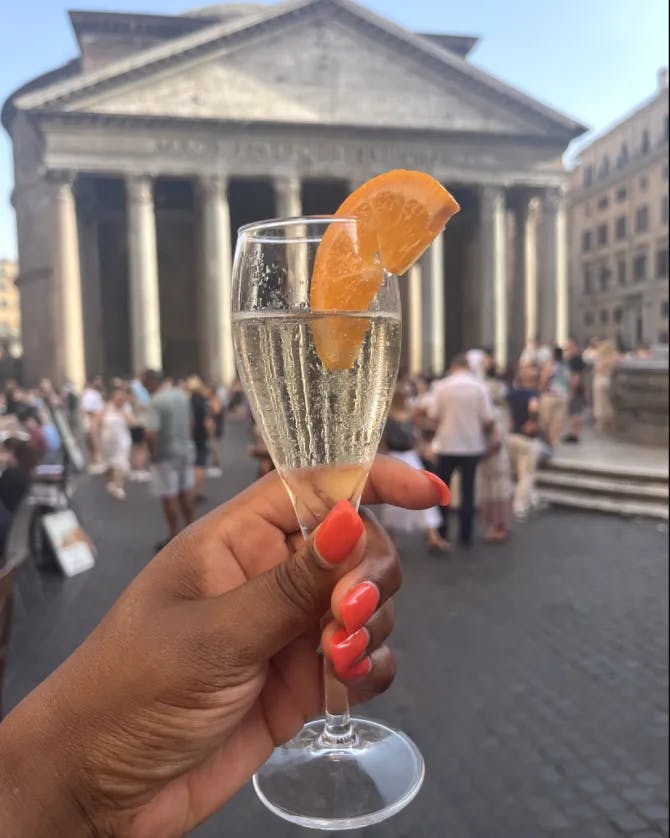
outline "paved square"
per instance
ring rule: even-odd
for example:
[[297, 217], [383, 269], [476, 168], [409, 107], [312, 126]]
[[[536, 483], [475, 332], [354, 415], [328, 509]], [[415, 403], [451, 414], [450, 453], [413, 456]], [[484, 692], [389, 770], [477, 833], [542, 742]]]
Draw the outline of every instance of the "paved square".
[[[403, 543], [405, 583], [398, 600], [398, 623], [394, 644], [398, 659], [398, 678], [388, 694], [366, 706], [364, 712], [401, 727], [419, 743], [427, 762], [427, 782], [414, 804], [391, 821], [349, 835], [370, 838], [590, 838], [668, 836], [667, 759], [668, 711], [668, 571], [666, 526], [652, 522], [552, 511], [516, 529], [511, 543], [502, 547], [479, 546], [448, 558], [428, 553], [417, 535]], [[22, 572], [5, 691], [7, 706], [13, 705], [79, 643], [123, 588], [151, 557], [151, 546], [163, 532], [159, 512], [145, 485], [131, 485], [126, 505], [108, 499], [99, 480], [82, 482], [75, 499], [82, 521], [100, 549], [95, 569], [68, 581], [55, 574]], [[198, 838], [221, 836], [291, 838], [315, 833], [290, 826], [267, 813], [247, 786], [227, 808], [193, 833]], [[207, 483], [211, 505], [232, 495], [253, 477], [253, 466], [244, 456], [246, 441], [240, 427], [230, 427], [225, 478]]]

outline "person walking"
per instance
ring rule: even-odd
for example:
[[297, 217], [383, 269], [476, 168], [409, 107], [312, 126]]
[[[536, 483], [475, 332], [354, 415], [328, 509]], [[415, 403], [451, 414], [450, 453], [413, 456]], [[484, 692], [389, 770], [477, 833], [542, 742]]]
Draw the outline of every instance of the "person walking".
[[146, 424], [151, 400], [148, 392], [139, 379], [135, 377], [129, 385], [130, 393], [131, 424], [130, 429], [132, 442], [131, 453], [131, 463], [130, 480], [137, 482], [147, 482], [152, 478], [146, 467], [147, 460], [146, 431]]
[[106, 488], [110, 495], [118, 500], [125, 500], [126, 496], [125, 487], [125, 479], [130, 469], [130, 456], [132, 441], [129, 425], [130, 415], [128, 408], [128, 395], [125, 390], [117, 386], [112, 391], [109, 399], [102, 411], [100, 427], [100, 447], [102, 460], [107, 470], [107, 479]]
[[479, 489], [479, 504], [486, 528], [484, 540], [489, 543], [501, 543], [507, 540], [511, 531], [512, 517], [512, 500], [513, 490], [510, 458], [507, 444], [508, 428], [508, 420], [506, 410], [507, 385], [497, 375], [494, 362], [487, 372], [486, 384], [493, 406], [493, 426], [487, 435], [487, 446], [479, 467], [478, 481]]
[[82, 416], [82, 424], [86, 439], [86, 443], [89, 456], [89, 469], [92, 474], [101, 474], [105, 469], [104, 464], [100, 462], [99, 437], [100, 420], [104, 406], [104, 400], [101, 392], [102, 388], [102, 381], [100, 376], [93, 376], [87, 383], [82, 393], [80, 401], [80, 408]]
[[548, 444], [553, 451], [558, 444], [560, 440], [565, 420], [569, 389], [569, 372], [564, 360], [562, 347], [556, 346], [553, 351], [553, 357], [551, 361], [547, 362], [542, 370], [540, 380], [540, 425]]
[[209, 457], [209, 442], [211, 425], [208, 399], [205, 394], [203, 382], [197, 375], [193, 375], [186, 381], [186, 389], [190, 396], [190, 401], [192, 436], [195, 449], [195, 474], [194, 497], [195, 503], [203, 503], [206, 499], [204, 492], [204, 483]]
[[221, 467], [222, 459], [222, 444], [225, 426], [225, 408], [224, 404], [221, 400], [218, 390], [212, 386], [206, 385], [204, 389], [204, 394], [208, 401], [210, 420], [210, 450], [211, 464], [207, 472], [208, 476], [217, 478], [222, 476], [222, 471]]
[[[170, 539], [179, 532], [179, 514], [186, 526], [194, 520], [192, 493], [194, 482], [194, 453], [191, 435], [191, 420], [189, 399], [182, 389], [163, 379], [162, 374], [155, 370], [147, 370], [143, 376], [143, 383], [151, 397], [151, 401], [146, 431], [146, 439], [151, 458], [155, 495], [161, 499]], [[161, 550], [164, 543], [155, 546]]]
[[535, 490], [535, 480], [537, 467], [542, 451], [542, 444], [540, 438], [538, 377], [535, 366], [527, 365], [519, 368], [515, 383], [507, 396], [510, 418], [510, 432], [506, 438], [513, 472], [517, 475], [513, 498], [513, 511], [516, 519], [522, 521], [526, 519], [532, 507], [536, 505]]
[[[434, 398], [429, 408], [429, 415], [438, 423], [432, 445], [437, 456], [436, 474], [449, 486], [454, 471], [459, 470], [461, 483], [459, 519], [460, 523], [459, 539], [462, 545], [469, 545], [472, 541], [475, 506], [475, 484], [477, 464], [486, 450], [486, 435], [493, 427], [494, 414], [490, 396], [484, 384], [476, 378], [470, 369], [467, 356], [462, 353], [453, 359], [449, 375], [435, 386]], [[449, 506], [441, 506], [442, 522], [439, 533], [448, 542], [449, 518]]]
[[566, 344], [565, 355], [569, 372], [568, 417], [568, 432], [563, 438], [563, 442], [570, 443], [580, 443], [583, 413], [586, 405], [585, 390], [585, 381], [586, 365], [583, 359], [580, 347], [573, 338], [569, 338]]

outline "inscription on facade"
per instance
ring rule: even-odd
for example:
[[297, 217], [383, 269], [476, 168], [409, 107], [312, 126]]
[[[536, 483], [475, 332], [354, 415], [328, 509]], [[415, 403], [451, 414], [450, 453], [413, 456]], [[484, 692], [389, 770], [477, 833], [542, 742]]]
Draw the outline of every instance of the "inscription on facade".
[[232, 140], [221, 138], [164, 137], [153, 140], [153, 150], [156, 155], [172, 157], [207, 158], [219, 160], [232, 167], [242, 162], [261, 165], [286, 164], [303, 170], [322, 165], [357, 165], [369, 167], [391, 165], [422, 169], [495, 167], [497, 159], [492, 155], [484, 153], [474, 155], [452, 147], [412, 147], [407, 145], [375, 142], [365, 145], [333, 142], [310, 145], [282, 140], [275, 142], [264, 140]]

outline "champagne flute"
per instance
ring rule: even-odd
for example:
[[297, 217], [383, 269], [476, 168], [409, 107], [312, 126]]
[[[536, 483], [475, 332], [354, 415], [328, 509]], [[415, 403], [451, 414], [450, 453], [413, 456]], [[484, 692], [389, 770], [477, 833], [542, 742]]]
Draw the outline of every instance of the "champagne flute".
[[[310, 306], [310, 284], [317, 250], [326, 234], [347, 238], [350, 253], [357, 254], [359, 238], [357, 223], [353, 218], [324, 216], [273, 220], [247, 225], [239, 230], [233, 269], [232, 322], [239, 372], [257, 424], [276, 467], [292, 501], [302, 533], [308, 537], [337, 502], [346, 499], [357, 508], [382, 433], [396, 381], [401, 345], [401, 308], [397, 277], [383, 272], [377, 256], [373, 258], [382, 284], [366, 310], [313, 311]], [[255, 790], [263, 803], [279, 816], [305, 827], [336, 830], [366, 826], [390, 817], [410, 802], [421, 787], [425, 770], [422, 756], [412, 741], [403, 734], [375, 721], [350, 717], [347, 688], [335, 678], [330, 663], [324, 658], [325, 718], [309, 722], [293, 740], [276, 749], [254, 777]], [[346, 356], [345, 364], [331, 361]], [[360, 262], [370, 263], [369, 252]]]

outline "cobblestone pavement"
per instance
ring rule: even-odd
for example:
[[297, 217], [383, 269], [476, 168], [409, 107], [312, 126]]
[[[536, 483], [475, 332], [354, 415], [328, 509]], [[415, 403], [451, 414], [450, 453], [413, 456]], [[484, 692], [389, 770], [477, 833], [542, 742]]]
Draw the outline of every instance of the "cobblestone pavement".
[[[446, 558], [428, 553], [417, 536], [403, 544], [405, 583], [398, 600], [398, 623], [394, 643], [398, 659], [398, 678], [388, 694], [367, 705], [364, 712], [402, 728], [420, 745], [427, 763], [426, 783], [413, 805], [391, 820], [365, 831], [366, 838], [602, 838], [620, 836], [668, 836], [667, 757], [668, 713], [668, 587], [667, 528], [657, 523], [555, 511], [518, 527], [506, 547], [480, 547]], [[151, 545], [162, 533], [159, 513], [145, 486], [131, 486], [126, 505], [108, 499], [99, 481], [83, 481], [76, 498], [81, 517], [100, 550], [95, 569], [71, 580], [23, 569], [4, 697], [11, 707], [75, 647], [151, 555]], [[314, 834], [282, 822], [265, 811], [248, 786], [221, 812], [193, 833], [196, 838], [227, 836], [290, 838]], [[211, 503], [227, 498], [251, 480], [253, 467], [238, 454], [231, 454], [224, 479], [207, 483]], [[232, 428], [229, 452], [244, 451], [239, 429]]]

